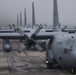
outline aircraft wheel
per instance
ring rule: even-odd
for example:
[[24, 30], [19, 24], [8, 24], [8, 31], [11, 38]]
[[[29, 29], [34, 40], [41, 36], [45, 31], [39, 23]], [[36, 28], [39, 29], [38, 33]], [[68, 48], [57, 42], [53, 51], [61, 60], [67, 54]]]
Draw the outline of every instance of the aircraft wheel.
[[74, 74], [75, 74], [75, 70], [76, 70], [75, 68], [71, 68], [71, 73]]
[[52, 65], [54, 64], [48, 62], [47, 64], [47, 68], [50, 69], [52, 69]]

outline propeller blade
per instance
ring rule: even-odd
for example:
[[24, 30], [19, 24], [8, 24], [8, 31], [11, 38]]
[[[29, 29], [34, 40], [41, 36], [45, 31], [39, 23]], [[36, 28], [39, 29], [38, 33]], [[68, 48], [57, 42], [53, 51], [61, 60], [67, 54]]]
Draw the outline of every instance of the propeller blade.
[[44, 49], [38, 44], [36, 44], [35, 47], [37, 50], [42, 51]]
[[16, 28], [16, 31], [19, 33], [23, 36], [25, 35], [24, 30], [23, 32], [20, 28]]
[[61, 30], [63, 31], [68, 27], [66, 26]]
[[31, 38], [35, 38], [35, 37], [39, 32], [42, 28], [42, 26], [38, 26], [33, 34], [32, 34]]
[[33, 41], [32, 44], [34, 45], [37, 50], [42, 51], [43, 49], [35, 40], [31, 40]]
[[28, 39], [30, 38], [25, 34], [26, 33], [19, 28], [14, 29], [20, 34], [25, 37], [25, 40]]

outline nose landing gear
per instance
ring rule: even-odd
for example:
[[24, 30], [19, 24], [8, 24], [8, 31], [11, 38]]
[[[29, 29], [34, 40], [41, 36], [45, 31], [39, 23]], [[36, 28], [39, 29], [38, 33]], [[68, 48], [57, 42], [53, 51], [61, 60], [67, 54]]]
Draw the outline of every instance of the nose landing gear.
[[70, 70], [72, 74], [75, 74], [76, 72], [76, 68], [71, 68], [71, 70]]

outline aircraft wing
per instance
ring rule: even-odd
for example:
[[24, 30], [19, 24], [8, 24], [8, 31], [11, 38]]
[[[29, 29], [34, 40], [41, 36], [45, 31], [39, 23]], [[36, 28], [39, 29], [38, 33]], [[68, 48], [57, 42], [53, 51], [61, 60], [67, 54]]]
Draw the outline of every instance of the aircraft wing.
[[[53, 37], [57, 35], [60, 34], [56, 32], [53, 32], [49, 33], [40, 33], [36, 35], [34, 39], [36, 40], [40, 40], [49, 39], [55, 38]], [[60, 33], [61, 33], [61, 32], [60, 31]]]
[[22, 36], [18, 33], [0, 33], [0, 39], [7, 39], [5, 38], [12, 39], [24, 39], [24, 36]]

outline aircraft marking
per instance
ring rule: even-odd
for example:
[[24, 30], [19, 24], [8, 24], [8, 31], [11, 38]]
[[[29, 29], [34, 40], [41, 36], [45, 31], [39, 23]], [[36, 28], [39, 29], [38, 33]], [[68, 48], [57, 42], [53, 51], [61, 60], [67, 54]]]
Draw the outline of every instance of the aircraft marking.
[[56, 44], [58, 45], [62, 45], [64, 43], [62, 42], [57, 42]]

